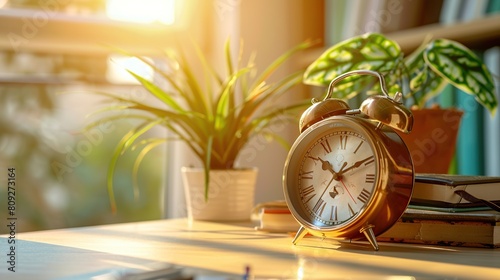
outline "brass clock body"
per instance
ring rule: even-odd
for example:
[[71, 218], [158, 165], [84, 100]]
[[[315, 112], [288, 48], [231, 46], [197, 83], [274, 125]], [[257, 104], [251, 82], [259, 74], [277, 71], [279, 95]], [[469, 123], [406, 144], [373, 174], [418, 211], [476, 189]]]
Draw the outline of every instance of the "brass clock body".
[[[408, 132], [411, 128], [413, 121], [411, 113], [396, 100], [386, 97], [378, 96], [365, 101], [359, 110], [349, 110], [347, 104], [341, 100], [326, 98], [323, 102], [318, 102], [305, 112], [301, 120], [301, 133], [293, 145], [286, 160], [283, 176], [283, 183], [285, 198], [293, 216], [301, 226], [293, 242], [295, 244], [308, 233], [318, 237], [356, 240], [365, 238], [370, 242], [374, 249], [378, 250], [376, 236], [386, 231], [399, 219], [409, 204], [414, 184], [414, 169], [409, 150], [394, 129]], [[382, 78], [379, 74], [368, 71], [357, 71], [340, 78], [355, 74], [370, 74]], [[324, 107], [333, 108], [329, 110]]]

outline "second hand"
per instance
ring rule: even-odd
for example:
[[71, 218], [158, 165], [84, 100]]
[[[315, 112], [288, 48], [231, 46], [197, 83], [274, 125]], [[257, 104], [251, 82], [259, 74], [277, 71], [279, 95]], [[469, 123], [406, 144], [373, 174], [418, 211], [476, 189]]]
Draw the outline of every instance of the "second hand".
[[356, 202], [348, 189], [344, 183], [342, 177], [339, 181], [341, 182], [344, 188], [347, 192], [355, 204], [356, 204]]

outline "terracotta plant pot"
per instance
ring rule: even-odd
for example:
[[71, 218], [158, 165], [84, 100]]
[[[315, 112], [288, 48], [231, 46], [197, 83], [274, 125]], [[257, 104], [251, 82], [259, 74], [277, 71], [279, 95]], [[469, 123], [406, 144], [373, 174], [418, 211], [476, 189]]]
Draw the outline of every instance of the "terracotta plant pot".
[[455, 153], [456, 142], [461, 119], [463, 112], [455, 109], [430, 108], [428, 109], [412, 109], [414, 117], [414, 125], [410, 134], [398, 133], [409, 148], [415, 168], [415, 172], [420, 173], [435, 173], [444, 174], [448, 173], [452, 159]]

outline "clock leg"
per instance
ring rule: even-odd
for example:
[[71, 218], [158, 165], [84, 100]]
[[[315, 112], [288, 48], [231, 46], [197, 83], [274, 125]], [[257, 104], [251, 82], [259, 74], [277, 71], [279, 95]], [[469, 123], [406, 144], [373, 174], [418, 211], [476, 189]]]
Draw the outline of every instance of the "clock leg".
[[365, 235], [365, 236], [376, 252], [377, 250], [378, 252], [379, 248], [375, 235], [373, 231], [373, 225], [368, 225], [359, 230]]
[[294, 245], [307, 234], [307, 231], [302, 225], [298, 231], [297, 231], [296, 235], [293, 240], [292, 242]]

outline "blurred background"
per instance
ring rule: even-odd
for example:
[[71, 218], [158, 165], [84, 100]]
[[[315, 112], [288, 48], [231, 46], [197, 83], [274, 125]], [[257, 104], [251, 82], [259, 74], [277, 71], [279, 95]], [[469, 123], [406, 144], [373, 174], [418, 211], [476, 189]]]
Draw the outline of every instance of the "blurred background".
[[[89, 93], [93, 91], [118, 93], [151, 102], [124, 69], [131, 68], [148, 76], [147, 70], [138, 66], [136, 61], [118, 55], [113, 48], [120, 48], [149, 58], [160, 66], [163, 51], [194, 41], [214, 60], [221, 58], [223, 42], [230, 36], [236, 51], [244, 43], [245, 56], [257, 53], [256, 64], [266, 65], [286, 50], [307, 39], [320, 39], [321, 43], [304, 55], [289, 63], [289, 71], [307, 66], [326, 48], [347, 38], [368, 32], [381, 32], [400, 43], [405, 53], [413, 50], [431, 33], [461, 42], [474, 49], [486, 60], [498, 83], [500, 59], [500, 0], [287, 0], [25, 0], [0, 0], [0, 185], [5, 186], [7, 181], [7, 168], [16, 168], [17, 232], [185, 216], [179, 167], [191, 163], [191, 158], [182, 155], [182, 151], [170, 145], [162, 146], [146, 157], [139, 171], [139, 193], [134, 193], [131, 175], [136, 154], [129, 152], [121, 157], [115, 177], [115, 189], [118, 205], [122, 205], [117, 213], [111, 213], [106, 185], [106, 175], [114, 147], [126, 131], [134, 125], [133, 121], [104, 124], [85, 131], [84, 127], [92, 121], [92, 115], [102, 104], [102, 98]], [[454, 99], [434, 100], [444, 106], [461, 106], [469, 111], [464, 117], [469, 126], [466, 130], [469, 135], [477, 135], [475, 144], [459, 144], [454, 171], [459, 174], [500, 176], [500, 124], [498, 113], [493, 119], [466, 96]], [[255, 158], [243, 162], [260, 168], [256, 194], [256, 203], [282, 198], [281, 175], [287, 152], [279, 144], [252, 145], [258, 152]], [[6, 220], [6, 186], [0, 188], [0, 220]], [[283, 136], [292, 141], [298, 136], [298, 129], [293, 125], [283, 130]], [[298, 89], [301, 96], [312, 96], [323, 91], [304, 87]], [[168, 132], [158, 129], [150, 132], [164, 138]], [[461, 29], [462, 22], [469, 22], [473, 31]], [[7, 228], [0, 228], [0, 233], [7, 233]]]

